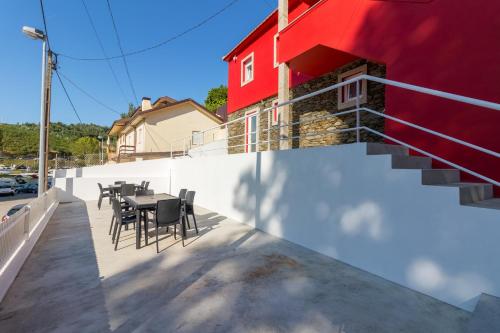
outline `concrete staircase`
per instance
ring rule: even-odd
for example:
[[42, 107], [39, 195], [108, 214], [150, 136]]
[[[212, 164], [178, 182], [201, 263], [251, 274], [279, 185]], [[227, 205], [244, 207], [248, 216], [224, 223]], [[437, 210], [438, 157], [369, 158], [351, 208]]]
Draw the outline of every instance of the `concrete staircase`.
[[432, 169], [432, 159], [428, 157], [414, 156], [409, 155], [408, 148], [398, 145], [379, 143], [367, 143], [367, 155], [392, 155], [392, 169], [410, 169], [421, 170], [422, 174], [422, 185], [454, 187], [459, 189], [459, 201], [461, 205], [465, 205], [483, 208], [500, 210], [500, 198], [493, 198], [493, 185], [485, 183], [461, 182], [459, 169]]
[[482, 294], [479, 298], [479, 300], [474, 310], [468, 323], [467, 333], [487, 333], [500, 332], [500, 298], [490, 295], [486, 294]]

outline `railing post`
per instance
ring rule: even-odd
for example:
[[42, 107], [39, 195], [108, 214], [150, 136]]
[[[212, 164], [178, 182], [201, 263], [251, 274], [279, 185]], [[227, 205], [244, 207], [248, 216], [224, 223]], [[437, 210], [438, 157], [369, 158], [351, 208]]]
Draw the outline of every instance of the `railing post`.
[[171, 153], [170, 158], [173, 159], [173, 145], [174, 144], [170, 143], [170, 151]]
[[186, 156], [186, 138], [184, 138], [183, 141], [183, 156]]
[[30, 239], [29, 238], [30, 226], [30, 215], [31, 207], [28, 205], [26, 205], [25, 208], [26, 211], [24, 223], [24, 231], [26, 240]]
[[267, 143], [268, 149], [266, 150], [270, 151], [271, 149], [271, 137], [270, 126], [272, 119], [274, 111], [274, 109], [270, 109], [272, 110], [268, 111], [268, 118], [267, 135]]
[[359, 112], [360, 104], [360, 91], [359, 80], [357, 80], [356, 83], [356, 142], [359, 143], [360, 141], [360, 116]]

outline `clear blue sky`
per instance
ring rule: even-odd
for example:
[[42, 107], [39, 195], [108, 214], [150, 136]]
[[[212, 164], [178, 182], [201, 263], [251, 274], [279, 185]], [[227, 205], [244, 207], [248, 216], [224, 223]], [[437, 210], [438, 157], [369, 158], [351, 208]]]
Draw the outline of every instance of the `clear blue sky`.
[[[227, 66], [220, 58], [271, 12], [278, 0], [240, 0], [235, 5], [216, 18], [197, 30], [164, 46], [143, 54], [127, 57], [131, 75], [139, 101], [144, 95], [155, 99], [160, 96], [167, 95], [177, 99], [191, 97], [200, 102], [204, 101], [207, 91], [212, 87], [227, 83]], [[39, 122], [41, 66], [41, 42], [27, 39], [21, 32], [21, 26], [26, 25], [43, 28], [39, 0], [2, 0], [0, 4], [0, 39], [2, 43], [0, 57], [0, 123]], [[188, 28], [216, 12], [226, 5], [231, 0], [110, 0], [125, 52], [146, 47], [166, 39]], [[80, 0], [44, 0], [47, 22], [51, 45], [54, 51], [80, 57], [101, 57], [102, 53]], [[93, 62], [80, 62], [60, 57], [59, 62], [60, 70], [81, 87], [112, 108], [126, 112], [128, 101], [134, 101], [121, 58], [111, 61], [125, 94], [125, 98], [118, 87], [105, 61]], [[85, 0], [108, 55], [119, 55], [119, 50], [105, 0]], [[65, 83], [83, 122], [110, 125], [117, 115], [98, 105], [69, 84]], [[54, 74], [53, 85], [52, 121], [61, 121], [65, 123], [76, 123], [77, 119], [66, 99], [59, 83]]]

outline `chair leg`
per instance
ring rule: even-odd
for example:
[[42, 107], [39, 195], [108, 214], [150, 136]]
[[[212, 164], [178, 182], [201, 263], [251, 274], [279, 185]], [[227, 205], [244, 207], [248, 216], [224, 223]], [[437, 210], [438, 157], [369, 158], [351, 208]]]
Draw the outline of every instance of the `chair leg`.
[[[144, 221], [145, 239], [145, 245], [148, 246], [149, 244], [149, 239], [148, 241], [149, 233], [149, 224], [147, 216], [147, 212], [145, 210], [144, 214], [143, 219], [144, 217]], [[141, 227], [139, 223], [139, 228]]]
[[114, 243], [115, 242], [118, 229], [119, 226], [118, 221], [115, 221], [114, 225], [114, 229], [112, 237], [112, 243]]
[[198, 230], [196, 218], [193, 210], [192, 217], [193, 215], [194, 224], [196, 232], [196, 234], [198, 234]]
[[157, 224], [156, 229], [156, 245], [157, 253], [159, 253], [159, 244], [158, 229], [159, 229]]
[[177, 224], [174, 224], [174, 240], [176, 240], [176, 234]]
[[113, 213], [113, 215], [111, 221], [109, 232], [109, 235], [111, 235], [114, 222], [115, 217]]
[[102, 202], [103, 197], [101, 193], [99, 196], [98, 203], [98, 208], [100, 211]]
[[190, 223], [187, 212], [186, 213], [185, 215], [188, 229], [191, 229]]
[[120, 235], [121, 227], [122, 226], [119, 226], [118, 231], [117, 237], [115, 243], [115, 247], [114, 249], [116, 252], [118, 244]]

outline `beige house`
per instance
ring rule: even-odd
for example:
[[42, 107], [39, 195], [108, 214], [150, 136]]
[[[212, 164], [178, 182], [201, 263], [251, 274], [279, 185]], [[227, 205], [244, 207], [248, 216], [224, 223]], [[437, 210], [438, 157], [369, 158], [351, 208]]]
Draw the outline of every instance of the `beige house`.
[[[165, 96], [152, 103], [149, 98], [143, 98], [141, 106], [137, 109], [132, 117], [115, 121], [107, 135], [116, 138], [116, 153], [115, 160], [125, 159], [147, 159], [163, 157], [169, 157], [171, 153], [182, 154], [199, 145], [209, 143], [224, 137], [226, 131], [216, 127], [224, 122], [216, 115], [208, 111], [201, 105], [192, 99], [186, 99], [178, 101], [172, 98]], [[204, 130], [215, 127], [214, 130], [201, 134]]]

